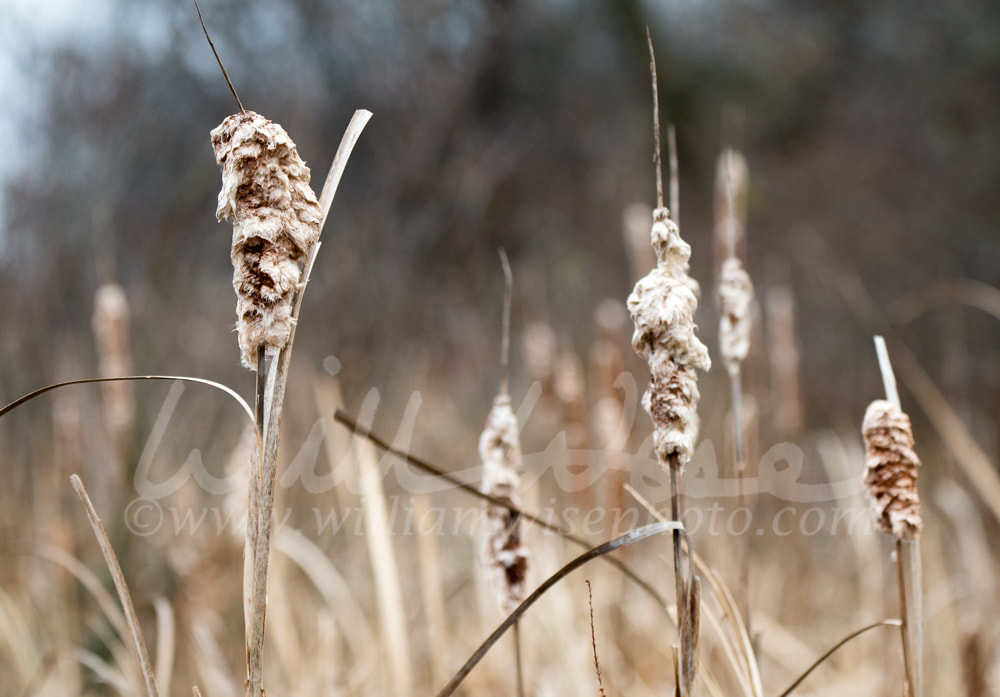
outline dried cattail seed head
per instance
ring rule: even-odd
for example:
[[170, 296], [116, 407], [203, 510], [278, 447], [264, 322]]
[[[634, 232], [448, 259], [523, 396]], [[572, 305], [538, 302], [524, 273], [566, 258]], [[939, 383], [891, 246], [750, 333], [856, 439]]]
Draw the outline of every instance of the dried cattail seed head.
[[672, 455], [676, 455], [681, 466], [689, 461], [693, 453], [698, 429], [697, 405], [699, 398], [695, 369], [708, 370], [711, 364], [707, 349], [696, 337], [693, 318], [697, 305], [697, 283], [688, 276], [691, 248], [680, 236], [677, 225], [670, 219], [666, 209], [660, 208], [653, 212], [654, 221], [651, 231], [651, 240], [658, 259], [657, 267], [637, 283], [627, 302], [635, 327], [632, 342], [634, 350], [648, 362], [652, 376], [651, 384], [643, 399], [643, 404], [655, 424], [654, 440], [660, 461], [665, 464]]
[[[522, 541], [519, 516], [506, 507], [491, 503], [486, 507], [485, 556], [491, 583], [499, 605], [504, 614], [508, 614], [522, 602], [525, 596], [528, 552]], [[509, 395], [501, 393], [495, 399], [479, 442], [479, 450], [483, 465], [482, 491], [512, 505], [517, 506], [520, 481], [521, 453], [517, 420], [512, 408]]]
[[737, 257], [730, 257], [722, 264], [719, 285], [720, 333], [720, 351], [730, 376], [738, 374], [741, 365], [749, 352], [751, 332], [751, 324], [750, 313], [753, 295], [753, 289], [750, 277]]
[[129, 342], [128, 336], [129, 306], [124, 289], [116, 283], [108, 283], [99, 287], [95, 295], [94, 312], [92, 319], [92, 324], [98, 346], [102, 377], [127, 374], [130, 369]]
[[[99, 373], [101, 377], [117, 377], [129, 375], [132, 371], [132, 361], [129, 334], [129, 304], [124, 289], [116, 283], [107, 283], [99, 287], [95, 297], [92, 325], [96, 341], [99, 360]], [[106, 416], [113, 440], [120, 441], [131, 426], [133, 415], [133, 395], [132, 384], [126, 381], [104, 383], [102, 389]]]
[[912, 540], [919, 536], [922, 526], [922, 522], [917, 485], [919, 460], [913, 449], [914, 443], [910, 421], [907, 415], [889, 401], [877, 400], [870, 404], [865, 413], [862, 429], [867, 451], [865, 481], [871, 503], [876, 525], [881, 531], [901, 539]]
[[309, 185], [310, 171], [298, 154], [295, 144], [281, 126], [254, 112], [246, 111], [229, 117], [210, 133], [216, 160], [222, 171], [222, 187], [218, 199], [217, 218], [233, 221], [232, 261], [234, 268], [233, 286], [237, 294], [237, 328], [243, 364], [252, 369], [256, 367], [257, 349], [262, 346], [274, 352], [287, 345], [292, 326], [292, 302], [294, 293], [298, 288], [308, 255], [319, 236], [322, 213], [316, 197]]

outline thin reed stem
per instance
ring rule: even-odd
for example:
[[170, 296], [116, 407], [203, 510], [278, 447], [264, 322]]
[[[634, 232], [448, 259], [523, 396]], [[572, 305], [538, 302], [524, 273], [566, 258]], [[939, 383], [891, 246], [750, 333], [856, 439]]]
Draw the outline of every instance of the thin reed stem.
[[437, 697], [450, 697], [473, 669], [504, 634], [507, 630], [511, 628], [540, 597], [569, 574], [593, 559], [603, 556], [619, 548], [630, 545], [668, 530], [683, 531], [683, 526], [673, 521], [664, 523], [656, 523], [636, 529], [601, 545], [590, 549], [566, 564], [543, 582], [519, 605], [477, 649], [450, 681], [437, 693]]
[[515, 669], [516, 691], [517, 697], [525, 697], [523, 673], [522, 652], [520, 626], [519, 622], [513, 623], [513, 639], [515, 658]]
[[247, 679], [251, 678], [249, 672], [251, 649], [252, 619], [252, 600], [255, 594], [254, 583], [255, 554], [258, 534], [261, 474], [261, 465], [263, 461], [266, 394], [266, 348], [262, 345], [258, 348], [255, 389], [255, 449], [252, 451], [248, 481], [248, 506], [247, 525], [244, 552], [244, 566], [243, 587], [245, 634], [247, 661]]
[[263, 432], [265, 404], [265, 388], [266, 384], [265, 355], [265, 348], [263, 344], [258, 348], [256, 373], [255, 394], [255, 420], [257, 424], [259, 433]]
[[[671, 219], [679, 225], [679, 171], [678, 156], [675, 127], [673, 123], [668, 124], [668, 151], [670, 178], [669, 185]], [[660, 205], [662, 208], [662, 201]]]
[[596, 637], [592, 596], [592, 589], [590, 581], [586, 580], [588, 592], [588, 604], [592, 645], [595, 669], [599, 690], [600, 697], [606, 697], [606, 694], [600, 668], [596, 643]]
[[839, 641], [827, 651], [823, 654], [811, 665], [787, 688], [777, 697], [788, 697], [795, 689], [801, 685], [810, 674], [838, 650], [849, 642], [863, 634], [873, 629], [884, 626], [901, 627], [902, 623], [900, 619], [887, 619], [867, 625], [849, 634]]
[[912, 601], [907, 606], [908, 614], [906, 618], [907, 626], [911, 634], [914, 697], [923, 697], [924, 676], [923, 671], [923, 604], [921, 558], [919, 539], [914, 540], [903, 540], [901, 548], [905, 573], [905, 577], [908, 582], [908, 593]]
[[504, 394], [509, 394], [509, 357], [511, 314], [513, 279], [510, 265], [506, 251], [502, 247], [498, 249], [503, 269], [505, 281], [501, 350], [501, 375], [499, 393]]
[[70, 478], [71, 484], [84, 505], [88, 518], [110, 573], [122, 606], [144, 680], [148, 697], [158, 697], [159, 693], [153, 668], [130, 593], [118, 560], [104, 526], [93, 505], [79, 476], [73, 474]]
[[[677, 621], [680, 649], [680, 668], [678, 684], [678, 691], [682, 697], [687, 697], [687, 687], [691, 682], [692, 676], [686, 675], [686, 668], [693, 664], [690, 654], [693, 649], [689, 644], [690, 602], [690, 587], [684, 578], [682, 562], [682, 544], [680, 531], [676, 528], [673, 533], [673, 559], [675, 575], [675, 589]], [[683, 511], [683, 498], [679, 474], [681, 467], [677, 454], [671, 454], [667, 465], [669, 473], [671, 496], [671, 519], [680, 524]]]
[[[734, 451], [735, 471], [737, 482], [737, 510], [747, 510], [745, 487], [746, 465], [742, 418], [742, 397], [741, 372], [739, 368], [731, 378], [732, 415], [734, 434]], [[738, 547], [739, 567], [739, 610], [748, 632], [751, 632], [750, 603], [750, 539], [748, 526]]]
[[661, 154], [658, 91], [655, 54], [648, 25], [646, 31], [648, 47], [650, 55], [650, 68], [652, 83], [654, 140], [654, 163], [656, 175], [657, 207], [661, 209], [664, 205]]
[[237, 104], [241, 113], [245, 113], [245, 109], [225, 68], [210, 36], [206, 26], [199, 6], [197, 0], [193, 0], [205, 36], [222, 72], [233, 97]]
[[904, 564], [902, 558], [902, 540], [896, 538], [896, 555], [899, 613], [902, 620], [900, 628], [900, 637], [904, 662], [904, 694], [908, 697], [913, 697], [913, 674], [907, 617], [908, 617], [906, 597], [907, 593], [904, 569]]

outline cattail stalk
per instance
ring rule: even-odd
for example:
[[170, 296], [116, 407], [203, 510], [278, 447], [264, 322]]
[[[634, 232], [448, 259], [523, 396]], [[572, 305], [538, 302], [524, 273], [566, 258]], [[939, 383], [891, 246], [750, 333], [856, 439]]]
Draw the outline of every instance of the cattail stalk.
[[[663, 205], [662, 185], [658, 185], [658, 207], [653, 213], [651, 241], [658, 258], [657, 267], [637, 283], [627, 302], [635, 327], [632, 342], [634, 350], [649, 363], [652, 381], [643, 398], [643, 405], [654, 423], [654, 445], [659, 463], [669, 472], [671, 491], [671, 513], [676, 522], [682, 518], [683, 502], [679, 476], [683, 467], [692, 458], [699, 425], [697, 411], [699, 396], [696, 369], [708, 371], [711, 362], [706, 348], [695, 336], [694, 313], [697, 306], [697, 284], [688, 274], [691, 248], [680, 236], [679, 228]], [[697, 581], [688, 584], [682, 573], [682, 555], [680, 534], [674, 531], [674, 563], [680, 650], [678, 690], [681, 697], [688, 697], [693, 691], [697, 676], [698, 611], [699, 593]], [[652, 44], [648, 35], [654, 96], [656, 105], [656, 72]], [[654, 109], [654, 126], [657, 146], [659, 142], [658, 113]], [[658, 164], [661, 158], [657, 152], [653, 160]]]
[[[280, 422], [295, 328], [303, 293], [319, 246], [318, 239], [347, 161], [371, 113], [364, 110], [356, 111], [345, 133], [319, 200], [309, 186], [310, 173], [285, 130], [257, 113], [242, 110], [226, 119], [211, 134], [216, 160], [222, 171], [222, 189], [219, 195], [217, 217], [233, 221], [232, 257], [237, 298], [237, 328], [242, 364], [257, 371], [256, 417], [258, 444], [251, 459], [246, 550], [250, 560], [245, 564], [250, 577], [244, 580], [245, 601], [249, 602], [247, 637], [247, 696], [263, 695], [263, 645], [268, 565]], [[270, 361], [264, 381], [266, 358]]]
[[[523, 543], [520, 515], [513, 509], [520, 507], [519, 494], [522, 459], [518, 422], [512, 406], [508, 385], [510, 316], [512, 285], [512, 275], [506, 254], [501, 248], [500, 252], [505, 278], [505, 286], [500, 388], [479, 441], [479, 451], [483, 466], [482, 492], [510, 506], [488, 503], [485, 512], [484, 556], [491, 586], [501, 612], [507, 616], [516, 609], [526, 596], [526, 579], [528, 567], [528, 551]], [[523, 695], [523, 684], [520, 634], [515, 623], [514, 642], [517, 695]]]
[[[293, 305], [306, 264], [318, 239], [323, 216], [317, 199], [309, 185], [310, 173], [285, 130], [256, 112], [242, 111], [227, 118], [211, 134], [212, 147], [222, 174], [222, 187], [218, 197], [217, 218], [233, 221], [232, 260], [234, 268], [233, 285], [237, 295], [237, 329], [242, 365], [257, 371], [255, 412], [259, 445], [251, 464], [245, 568], [251, 575], [244, 583], [245, 602], [249, 598], [247, 634], [247, 694], [255, 697], [263, 691], [263, 638], [266, 598], [267, 569], [277, 452], [277, 430], [273, 418], [279, 415], [284, 395], [275, 393], [279, 353], [290, 344], [293, 327]], [[266, 356], [271, 355], [271, 377], [264, 382]]]
[[[746, 458], [743, 436], [742, 409], [742, 365], [749, 351], [751, 334], [751, 310], [753, 291], [751, 280], [737, 253], [737, 241], [744, 233], [745, 226], [736, 208], [736, 199], [746, 200], [746, 164], [741, 155], [727, 149], [719, 158], [716, 181], [716, 200], [724, 199], [725, 207], [716, 206], [716, 247], [724, 238], [727, 254], [720, 270], [718, 286], [718, 299], [720, 319], [719, 333], [720, 351], [730, 379], [732, 402], [734, 459], [737, 484], [737, 508], [746, 508], [744, 485]], [[744, 533], [738, 552], [740, 585], [740, 610], [746, 625], [750, 626], [749, 588], [750, 584], [749, 558], [750, 536]]]
[[901, 408], [894, 375], [884, 340], [881, 336], [875, 336], [875, 342], [887, 400], [876, 400], [870, 404], [865, 413], [862, 429], [867, 451], [865, 482], [871, 502], [876, 527], [895, 538], [899, 603], [902, 623], [901, 638], [905, 675], [904, 694], [908, 697], [922, 697], [923, 678], [922, 653], [922, 603], [919, 537], [922, 527], [922, 521], [917, 484], [920, 461], [913, 449], [914, 442], [910, 420]]
[[[505, 505], [488, 503], [485, 510], [484, 556], [490, 583], [502, 614], [509, 615], [526, 597], [526, 578], [528, 567], [528, 551], [523, 543], [520, 515]], [[501, 393], [495, 399], [479, 442], [479, 450], [483, 465], [482, 492], [516, 508], [520, 506], [518, 491], [520, 484], [521, 453], [517, 420], [512, 408], [509, 395]], [[515, 663], [520, 666], [519, 642], [515, 642]], [[518, 674], [517, 678], [519, 687], [523, 679]]]
[[[129, 337], [129, 305], [124, 289], [116, 283], [108, 283], [99, 287], [95, 297], [92, 325], [96, 341], [99, 360], [99, 376], [104, 377], [117, 377], [130, 375], [132, 371], [131, 345]], [[120, 460], [125, 459], [134, 411], [133, 385], [127, 381], [115, 381], [102, 384], [103, 402], [107, 428], [116, 454]]]

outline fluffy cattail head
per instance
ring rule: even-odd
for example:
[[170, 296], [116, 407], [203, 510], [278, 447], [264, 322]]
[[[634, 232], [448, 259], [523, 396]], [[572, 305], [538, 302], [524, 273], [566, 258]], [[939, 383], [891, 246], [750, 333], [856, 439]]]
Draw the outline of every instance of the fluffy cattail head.
[[865, 413], [862, 430], [867, 450], [865, 482], [871, 502], [876, 525], [882, 531], [901, 539], [912, 540], [918, 536], [922, 528], [922, 522], [917, 485], [919, 460], [913, 449], [914, 443], [910, 421], [907, 415], [889, 401], [877, 400], [870, 404]]
[[750, 345], [751, 327], [750, 313], [753, 295], [753, 289], [750, 277], [737, 257], [729, 257], [722, 265], [719, 283], [720, 337], [720, 351], [730, 376], [738, 374], [741, 365], [748, 353]]
[[657, 267], [637, 283], [627, 302], [635, 327], [632, 341], [634, 350], [648, 362], [652, 376], [651, 384], [643, 399], [643, 404], [655, 424], [654, 440], [661, 462], [666, 463], [671, 455], [676, 455], [681, 465], [689, 461], [694, 449], [698, 429], [697, 406], [699, 398], [695, 369], [708, 370], [711, 364], [707, 349], [696, 337], [693, 318], [697, 305], [697, 284], [688, 275], [691, 248], [680, 236], [677, 225], [670, 219], [666, 209], [660, 208], [653, 212], [654, 221], [651, 231], [651, 240], [658, 259]]
[[[506, 507], [491, 503], [486, 507], [485, 555], [491, 582], [501, 610], [507, 615], [522, 602], [525, 596], [528, 552], [522, 541], [519, 516]], [[482, 488], [484, 492], [513, 505], [518, 506], [517, 492], [520, 482], [521, 452], [517, 420], [512, 408], [509, 395], [501, 393], [495, 399], [479, 442], [479, 450], [483, 465], [483, 477]]]
[[237, 328], [242, 361], [246, 367], [255, 368], [258, 347], [279, 350], [288, 342], [292, 325], [292, 298], [298, 287], [309, 253], [319, 236], [322, 213], [316, 197], [309, 185], [310, 171], [298, 154], [294, 143], [282, 127], [254, 112], [246, 111], [231, 116], [210, 133], [216, 160], [222, 171], [222, 187], [218, 199], [217, 218], [231, 220], [234, 227], [231, 258], [234, 266], [233, 286], [237, 294]]

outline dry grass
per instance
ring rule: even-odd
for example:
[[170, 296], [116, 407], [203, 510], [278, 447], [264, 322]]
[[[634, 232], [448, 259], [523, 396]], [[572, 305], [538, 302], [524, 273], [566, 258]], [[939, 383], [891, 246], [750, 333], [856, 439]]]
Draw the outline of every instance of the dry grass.
[[[317, 240], [269, 266], [244, 229], [235, 253], [242, 359], [264, 375], [259, 348], [273, 348], [262, 418], [239, 397], [214, 411], [209, 393], [166, 395], [151, 381], [97, 395], [75, 386], [52, 391], [50, 412], [3, 409], [0, 429], [30, 433], [30, 447], [11, 443], [4, 456], [17, 464], [0, 490], [0, 695], [187, 694], [226, 697], [259, 690], [305, 697], [433, 694], [447, 684], [478, 696], [509, 695], [523, 678], [525, 694], [651, 697], [675, 690], [674, 660], [686, 695], [898, 695], [908, 674], [915, 693], [987, 695], [1000, 689], [996, 550], [997, 474], [988, 456], [897, 335], [889, 337], [903, 386], [923, 411], [919, 447], [956, 464], [921, 477], [924, 569], [912, 549], [899, 546], [904, 608], [899, 612], [890, 546], [868, 522], [862, 484], [864, 456], [855, 423], [804, 431], [803, 402], [798, 376], [794, 295], [782, 284], [763, 284], [770, 341], [760, 362], [744, 361], [750, 330], [734, 338], [724, 366], [697, 382], [694, 368], [709, 369], [708, 353], [693, 333], [696, 295], [686, 277], [689, 249], [660, 202], [652, 230], [660, 266], [636, 287], [636, 345], [649, 361], [654, 383], [646, 400], [655, 426], [631, 423], [639, 402], [625, 323], [607, 307], [598, 311], [598, 338], [588, 346], [571, 345], [544, 322], [525, 323], [523, 369], [511, 371], [531, 410], [512, 398], [505, 379], [482, 439], [482, 468], [475, 466], [475, 433], [458, 430], [449, 394], [432, 386], [409, 406], [380, 405], [378, 391], [342, 396], [338, 379], [321, 373], [290, 375], [290, 351]], [[99, 297], [94, 326], [102, 375], [128, 373], [127, 317]], [[67, 495], [70, 471], [98, 472], [110, 452], [137, 473], [122, 499], [118, 481], [92, 503], [74, 478], [84, 509]], [[503, 619], [476, 588], [483, 506], [501, 526], [488, 561], [501, 579]], [[760, 405], [753, 420], [759, 452], [735, 446], [743, 477], [738, 488], [708, 449], [741, 436], [750, 418], [723, 418], [753, 399]], [[322, 194], [303, 205], [318, 237], [351, 148], [365, 119], [351, 126]], [[895, 536], [912, 537], [914, 489], [873, 491]], [[673, 561], [662, 539], [650, 539], [623, 553], [635, 534], [586, 552], [653, 519], [676, 535]], [[845, 283], [852, 307], [871, 324], [884, 321], [863, 290]], [[257, 264], [273, 269], [274, 297], [243, 287]], [[734, 376], [754, 386], [773, 380], [774, 392], [727, 398]], [[746, 297], [722, 308], [734, 332], [753, 308]], [[509, 625], [519, 633], [516, 672], [509, 649], [492, 647]], [[626, 232], [633, 266], [653, 262], [634, 244], [635, 232]], [[745, 576], [735, 561], [750, 535], [755, 541]], [[868, 470], [911, 464], [912, 433], [903, 455]], [[909, 637], [904, 658], [888, 635], [900, 625]], [[277, 439], [287, 381], [289, 435]], [[533, 577], [514, 574], [530, 544]], [[146, 440], [147, 448], [129, 461], [127, 443]], [[566, 565], [590, 560], [586, 580]], [[109, 434], [90, 416], [103, 406]], [[914, 608], [924, 607], [927, 631], [919, 640], [920, 619]], [[417, 457], [417, 442], [443, 464]], [[700, 390], [702, 438], [694, 436]], [[870, 459], [886, 452], [869, 437]], [[231, 460], [230, 476], [211, 464]], [[748, 529], [738, 529], [745, 501]], [[496, 360], [482, 355], [483, 375]]]

